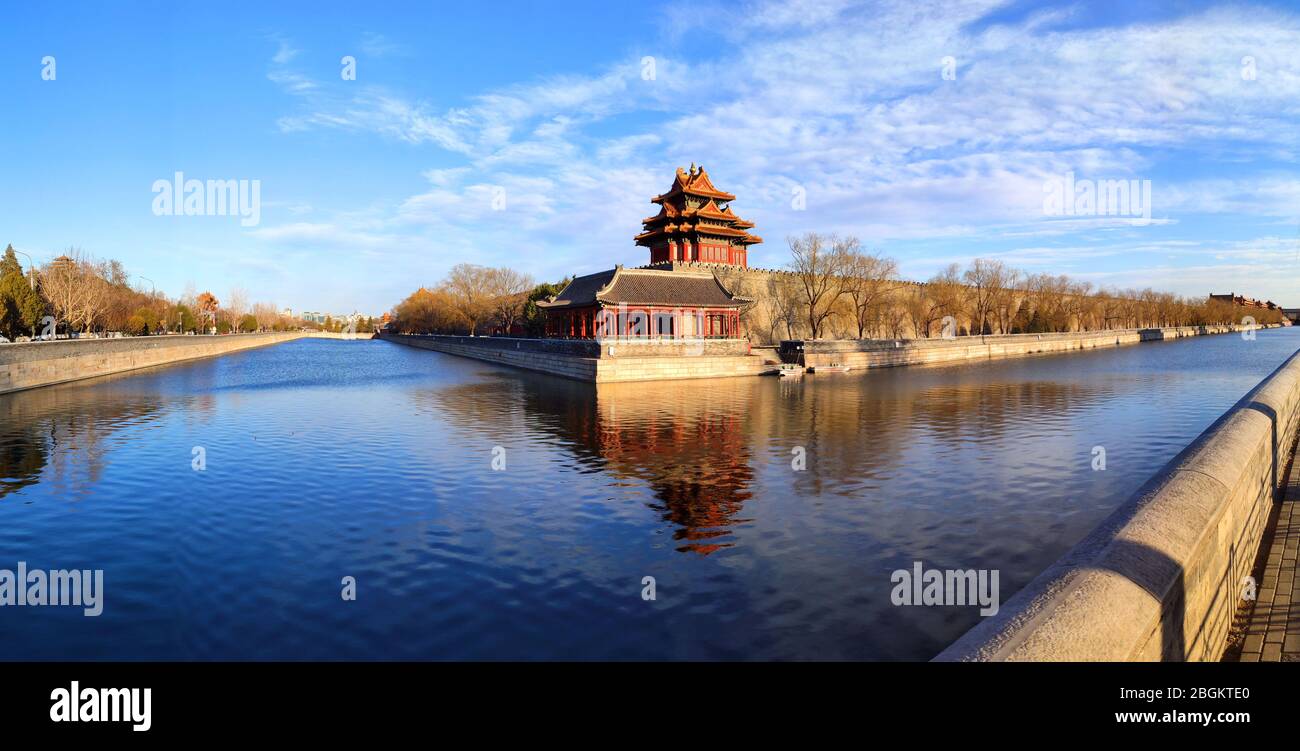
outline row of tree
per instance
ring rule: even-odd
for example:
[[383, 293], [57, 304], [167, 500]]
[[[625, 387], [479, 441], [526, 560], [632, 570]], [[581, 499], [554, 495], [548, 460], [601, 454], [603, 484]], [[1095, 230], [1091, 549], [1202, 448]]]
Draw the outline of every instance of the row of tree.
[[923, 284], [900, 279], [896, 260], [865, 251], [856, 238], [811, 234], [791, 239], [790, 278], [773, 277], [754, 302], [768, 305], [771, 322], [783, 324], [792, 339], [799, 328], [815, 339], [833, 330], [862, 338], [930, 337], [944, 334], [943, 322], [949, 318], [952, 335], [976, 334], [1034, 333], [1240, 323], [1247, 314], [1260, 324], [1280, 323], [1284, 317], [1279, 309], [1244, 308], [1210, 298], [1186, 298], [1150, 289], [1094, 288], [1093, 283], [1046, 273], [1027, 273], [997, 260], [975, 259], [965, 268], [953, 263]]
[[[1281, 310], [1241, 307], [1208, 298], [1186, 298], [1150, 289], [1095, 288], [1093, 283], [1047, 273], [1027, 273], [998, 260], [976, 259], [965, 267], [953, 263], [923, 283], [901, 279], [896, 260], [865, 250], [857, 238], [812, 233], [790, 239], [791, 258], [788, 274], [722, 267], [715, 272], [726, 287], [749, 301], [742, 310], [742, 322], [752, 339], [769, 342], [781, 338], [925, 338], [944, 335], [1035, 333], [1241, 323], [1246, 315], [1263, 325], [1283, 322]], [[403, 333], [494, 333], [538, 337], [544, 334], [544, 314], [536, 302], [561, 291], [567, 282], [535, 284], [530, 277], [512, 269], [459, 264], [439, 284], [420, 288], [395, 307], [393, 327]]]
[[222, 333], [236, 331], [295, 330], [304, 326], [322, 328], [317, 324], [304, 324], [277, 311], [274, 305], [263, 303], [248, 304], [246, 293], [236, 287], [222, 303], [210, 292], [195, 294], [192, 284], [183, 296], [172, 300], [151, 287], [148, 291], [130, 285], [130, 276], [118, 260], [100, 260], [73, 248], [38, 269], [24, 271], [11, 245], [0, 259], [0, 334], [9, 340], [43, 334], [47, 315], [55, 321], [55, 333], [117, 332], [134, 335], [215, 331]]
[[536, 302], [559, 292], [566, 283], [537, 285], [527, 274], [508, 268], [492, 268], [463, 263], [453, 267], [442, 281], [430, 287], [421, 287], [394, 308], [392, 327], [402, 333], [480, 334], [491, 333], [531, 336], [541, 336], [544, 329], [544, 316]]

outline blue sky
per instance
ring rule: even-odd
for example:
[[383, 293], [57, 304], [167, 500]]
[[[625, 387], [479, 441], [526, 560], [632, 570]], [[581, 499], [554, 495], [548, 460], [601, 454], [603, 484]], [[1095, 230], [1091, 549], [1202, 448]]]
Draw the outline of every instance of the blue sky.
[[[991, 256], [1031, 271], [1066, 273], [1103, 285], [1166, 289], [1189, 295], [1234, 291], [1300, 307], [1300, 179], [1296, 166], [1300, 121], [1300, 10], [1295, 3], [1061, 3], [807, 0], [666, 3], [577, 1], [560, 3], [222, 3], [20, 4], [8, 9], [0, 37], [0, 240], [44, 261], [71, 246], [114, 259], [173, 295], [192, 283], [219, 296], [242, 287], [251, 299], [304, 310], [380, 312], [460, 261], [512, 266], [544, 280], [649, 260], [631, 241], [678, 166], [702, 163], [766, 242], [751, 249], [751, 266], [785, 265], [788, 236], [813, 230], [855, 235], [871, 248], [898, 259], [904, 275], [923, 280], [947, 263]], [[261, 213], [255, 227], [228, 216], [155, 216], [151, 186], [179, 171], [188, 178], [261, 180]], [[1045, 188], [1071, 172], [1079, 180], [1151, 181], [1150, 222], [1124, 215], [1050, 216], [1044, 209]], [[356, 81], [340, 77], [344, 55], [356, 58]], [[43, 57], [55, 57], [55, 80], [42, 80]]]

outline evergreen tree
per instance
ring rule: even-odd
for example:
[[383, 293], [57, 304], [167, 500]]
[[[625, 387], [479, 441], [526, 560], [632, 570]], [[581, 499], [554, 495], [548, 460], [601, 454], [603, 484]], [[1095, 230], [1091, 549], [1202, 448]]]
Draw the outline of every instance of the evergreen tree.
[[546, 283], [538, 284], [529, 294], [523, 309], [523, 325], [526, 336], [535, 337], [540, 337], [544, 335], [545, 325], [545, 313], [543, 309], [537, 306], [537, 302], [559, 294], [567, 285], [570, 280], [567, 276], [566, 278], [557, 283]]
[[170, 315], [169, 323], [173, 331], [179, 330], [181, 332], [197, 331], [199, 327], [199, 321], [197, 316], [192, 308], [184, 304], [178, 303], [174, 307]]
[[44, 302], [38, 292], [32, 287], [32, 282], [24, 273], [12, 245], [9, 245], [0, 261], [0, 333], [11, 339], [21, 335], [33, 334], [45, 311]]

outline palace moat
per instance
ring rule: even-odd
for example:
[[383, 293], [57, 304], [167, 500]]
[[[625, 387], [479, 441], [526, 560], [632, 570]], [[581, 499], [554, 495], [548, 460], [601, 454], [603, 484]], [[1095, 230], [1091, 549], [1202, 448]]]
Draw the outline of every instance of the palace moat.
[[[1063, 553], [1300, 345], [1300, 330], [1259, 331], [1255, 342], [1226, 334], [1067, 355], [781, 379], [754, 378], [592, 385], [380, 341], [344, 342], [305, 339], [201, 361], [0, 396], [0, 568], [103, 569], [103, 614], [91, 619], [75, 608], [0, 608], [0, 658], [658, 658], [929, 659], [979, 620], [978, 607], [897, 607], [890, 603], [891, 571], [913, 567], [998, 570], [1004, 601]], [[356, 579], [356, 601], [341, 599], [342, 577]], [[644, 577], [655, 579], [655, 600], [642, 599]]]

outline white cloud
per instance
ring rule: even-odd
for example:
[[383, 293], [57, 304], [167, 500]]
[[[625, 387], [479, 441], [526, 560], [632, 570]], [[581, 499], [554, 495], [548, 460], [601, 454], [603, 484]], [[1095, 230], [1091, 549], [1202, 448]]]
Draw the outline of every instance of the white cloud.
[[277, 35], [273, 35], [271, 40], [277, 42], [277, 50], [272, 58], [272, 62], [278, 65], [284, 65], [291, 61], [301, 52], [296, 48], [284, 37]]
[[407, 53], [407, 49], [402, 45], [392, 41], [382, 34], [368, 30], [362, 34], [358, 45], [363, 54], [372, 57], [380, 58], [395, 55], [403, 55]]
[[[638, 55], [588, 75], [555, 76], [483, 93], [462, 106], [437, 109], [416, 97], [371, 86], [331, 96], [285, 69], [273, 77], [301, 106], [278, 121], [285, 132], [329, 127], [435, 147], [463, 159], [462, 166], [429, 173], [430, 188], [389, 209], [383, 231], [437, 230], [438, 242], [490, 256], [524, 252], [531, 271], [551, 275], [646, 259], [631, 243], [653, 195], [667, 188], [673, 167], [704, 160], [722, 188], [740, 196], [734, 208], [769, 239], [753, 257], [780, 259], [782, 236], [811, 229], [857, 233], [870, 244], [929, 238], [1002, 238], [1027, 260], [1050, 258], [1045, 249], [1016, 249], [1015, 239], [1063, 237], [1078, 259], [1114, 259], [1116, 253], [1086, 249], [1128, 229], [1122, 219], [1052, 220], [1042, 212], [1043, 181], [1069, 171], [1094, 179], [1152, 179], [1155, 209], [1148, 244], [1192, 217], [1210, 213], [1289, 222], [1300, 214], [1300, 180], [1278, 169], [1300, 150], [1300, 58], [1300, 17], [1275, 10], [1233, 5], [1144, 24], [1078, 28], [1071, 9], [1040, 11], [1018, 21], [982, 22], [1005, 2], [783, 1], [733, 6], [690, 3], [668, 17], [669, 37], [652, 81], [642, 80]], [[1202, 161], [1230, 169], [1230, 177], [1189, 175], [1181, 168]], [[505, 187], [509, 210], [492, 213], [487, 198], [495, 185]], [[716, 43], [705, 57], [690, 54], [704, 33], [717, 31]], [[957, 60], [957, 80], [943, 80], [940, 61], [949, 54]], [[794, 188], [805, 190], [808, 208], [797, 212], [789, 201]], [[1241, 58], [1256, 58], [1257, 79], [1243, 79]], [[634, 125], [607, 126], [622, 115], [635, 115]]]

